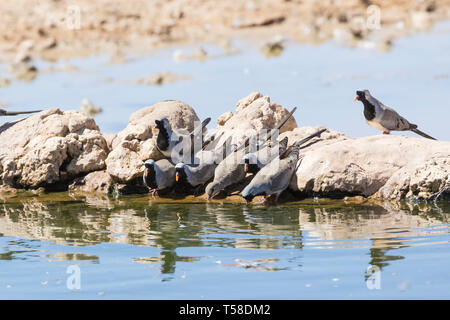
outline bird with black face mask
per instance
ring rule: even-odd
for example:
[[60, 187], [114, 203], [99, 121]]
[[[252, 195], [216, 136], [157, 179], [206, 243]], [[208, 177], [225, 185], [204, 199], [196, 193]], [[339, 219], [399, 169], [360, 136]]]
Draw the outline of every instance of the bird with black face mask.
[[[171, 127], [170, 123], [167, 118], [159, 118], [155, 120], [155, 126], [152, 131], [158, 131], [156, 141], [156, 147], [166, 158], [177, 157], [172, 161], [177, 162], [181, 159], [182, 154], [182, 150], [180, 150], [180, 154], [176, 155], [172, 152], [177, 145], [182, 142], [185, 143], [187, 142], [190, 143], [189, 147], [193, 149], [194, 145], [202, 146], [202, 136], [203, 130], [207, 125], [210, 122], [211, 118], [207, 118], [203, 121], [201, 125], [197, 127], [189, 134], [183, 135], [173, 131]], [[194, 144], [194, 139], [200, 139], [198, 143]]]
[[181, 190], [185, 193], [189, 193], [193, 192], [196, 196], [201, 193], [200, 189], [208, 182], [213, 178], [214, 172], [216, 166], [214, 163], [206, 165], [190, 165], [183, 163], [178, 163], [175, 167], [175, 177], [176, 183], [175, 187], [177, 192]]
[[358, 100], [362, 102], [364, 106], [364, 116], [368, 124], [374, 128], [383, 131], [384, 134], [390, 134], [391, 131], [410, 131], [429, 139], [436, 140], [436, 139], [417, 129], [417, 125], [411, 123], [403, 117], [398, 114], [395, 110], [386, 106], [370, 94], [369, 90], [356, 91], [357, 96], [354, 100], [354, 102]]
[[168, 159], [164, 159], [156, 161], [151, 159], [144, 162], [145, 167], [143, 177], [144, 184], [149, 188], [153, 198], [158, 191], [167, 189], [173, 187], [175, 178], [175, 166]]
[[276, 158], [258, 172], [249, 184], [245, 187], [241, 193], [241, 196], [249, 203], [257, 196], [264, 196], [264, 202], [270, 195], [275, 195], [275, 202], [277, 202], [280, 195], [288, 186], [296, 169], [299, 158], [299, 153], [301, 146], [300, 142], [288, 148], [283, 155]]

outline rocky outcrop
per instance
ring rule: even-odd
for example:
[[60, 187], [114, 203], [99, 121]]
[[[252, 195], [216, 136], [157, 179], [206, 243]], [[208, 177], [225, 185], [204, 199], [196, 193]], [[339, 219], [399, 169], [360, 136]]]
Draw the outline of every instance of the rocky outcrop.
[[76, 111], [63, 111], [53, 108], [14, 122], [6, 123], [0, 127], [0, 184], [17, 187], [34, 188], [42, 186], [48, 187], [66, 183], [72, 179], [90, 172], [104, 169], [108, 150], [105, 140], [101, 134], [94, 120]]
[[[224, 133], [218, 146], [231, 136], [232, 142], [238, 144], [242, 142], [245, 137], [255, 134], [263, 129], [272, 129], [276, 127], [289, 112], [289, 111], [282, 106], [278, 104], [271, 102], [269, 96], [264, 96], [258, 92], [254, 92], [237, 102], [236, 107], [236, 112], [234, 115], [230, 112], [225, 113], [219, 117], [217, 131], [218, 136]], [[298, 127], [293, 115], [281, 129], [280, 133], [290, 131]]]
[[114, 183], [113, 178], [104, 170], [92, 172], [83, 177], [75, 179], [73, 183], [69, 186], [69, 190], [72, 191], [91, 193], [93, 192], [102, 193], [110, 193], [113, 191]]
[[[15, 188], [23, 188], [55, 190], [66, 189], [73, 191], [111, 193], [139, 193], [148, 190], [142, 184], [143, 163], [148, 159], [158, 160], [164, 158], [155, 147], [155, 135], [151, 132], [157, 118], [166, 116], [174, 130], [190, 132], [199, 118], [190, 106], [179, 101], [165, 101], [140, 110], [131, 115], [129, 125], [117, 134], [101, 134], [94, 120], [77, 111], [62, 111], [56, 108], [41, 112], [14, 122], [5, 123], [0, 128], [0, 194], [14, 195]], [[328, 129], [319, 137], [311, 140], [300, 150], [302, 159], [290, 183], [290, 189], [300, 196], [342, 197], [352, 195], [384, 199], [409, 198], [431, 199], [438, 194], [450, 195], [450, 142], [437, 141], [394, 135], [381, 135], [352, 139], [339, 132]], [[223, 141], [231, 136], [237, 144], [241, 143], [251, 130], [255, 133], [263, 129], [272, 129], [288, 114], [287, 110], [259, 93], [253, 93], [237, 102], [236, 114], [226, 113], [218, 119], [217, 133]], [[291, 118], [282, 129], [278, 140], [288, 137], [290, 146], [324, 127], [297, 127], [295, 119]]]
[[426, 139], [401, 136], [394, 136], [379, 135], [369, 137], [353, 139], [347, 139], [329, 144], [319, 145], [306, 151], [299, 167], [291, 182], [291, 189], [307, 195], [335, 196], [350, 195], [358, 195], [388, 198], [412, 198], [416, 197], [425, 199], [445, 188], [450, 182], [450, 142], [431, 141]]
[[173, 129], [181, 131], [191, 132], [194, 128], [194, 123], [200, 121], [195, 112], [189, 105], [179, 101], [172, 100], [158, 103], [140, 110], [131, 115], [128, 126], [122, 131], [118, 133], [112, 142], [112, 150], [106, 159], [107, 167], [107, 172], [117, 181], [123, 183], [128, 183], [142, 176], [144, 168], [144, 161], [148, 159], [158, 160], [164, 158], [162, 154], [157, 149], [155, 145], [155, 135], [153, 135], [152, 130], [155, 126], [155, 119], [162, 117], [166, 117], [169, 121]]

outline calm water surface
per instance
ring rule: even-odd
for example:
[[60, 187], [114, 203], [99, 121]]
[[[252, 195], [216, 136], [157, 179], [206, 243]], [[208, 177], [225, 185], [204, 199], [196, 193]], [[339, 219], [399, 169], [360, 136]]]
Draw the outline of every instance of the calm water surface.
[[[446, 202], [430, 205], [407, 203], [347, 203], [343, 201], [309, 200], [277, 206], [247, 205], [232, 203], [200, 203], [191, 198], [183, 202], [153, 201], [149, 195], [117, 198], [78, 198], [62, 193], [51, 195], [21, 196], [5, 200], [0, 210], [0, 298], [104, 299], [126, 298], [173, 299], [278, 299], [341, 298], [345, 299], [366, 298], [449, 298], [450, 276], [450, 203]], [[80, 269], [80, 290], [66, 286], [72, 274], [67, 271], [74, 265]], [[378, 289], [369, 290], [378, 282]]]

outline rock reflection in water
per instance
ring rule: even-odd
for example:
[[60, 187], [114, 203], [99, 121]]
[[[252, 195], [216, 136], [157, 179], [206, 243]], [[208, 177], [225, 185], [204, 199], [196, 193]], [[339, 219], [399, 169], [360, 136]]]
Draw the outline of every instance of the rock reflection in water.
[[411, 246], [438, 244], [442, 242], [434, 237], [443, 234], [448, 234], [450, 230], [449, 217], [441, 208], [425, 205], [413, 205], [409, 203], [399, 203], [384, 202], [379, 205], [361, 206], [345, 210], [334, 208], [327, 208], [315, 207], [307, 209], [299, 208], [299, 219], [300, 229], [308, 233], [304, 245], [321, 249], [344, 248], [368, 248], [370, 256], [370, 265], [375, 265], [381, 269], [388, 265], [389, 261], [399, 260], [405, 258], [398, 255], [388, 255], [388, 251]]
[[[47, 195], [36, 197], [14, 198], [6, 200], [0, 210], [0, 232], [1, 236], [53, 242], [60, 245], [83, 246], [104, 243], [118, 243], [160, 248], [158, 256], [134, 257], [133, 262], [140, 263], [160, 264], [160, 273], [174, 274], [177, 262], [195, 262], [205, 257], [198, 256], [181, 256], [178, 249], [185, 247], [212, 247], [250, 249], [303, 249], [304, 247], [322, 249], [345, 248], [367, 248], [371, 264], [382, 268], [392, 261], [404, 258], [388, 252], [403, 247], [439, 243], [439, 235], [447, 234], [449, 230], [446, 212], [450, 212], [447, 203], [443, 208], [421, 205], [382, 203], [365, 203], [349, 205], [342, 201], [323, 204], [306, 201], [274, 207], [260, 205], [248, 206], [231, 203], [200, 203], [178, 202], [164, 203], [149, 201], [148, 196], [123, 197], [119, 199], [90, 196], [86, 198], [79, 198], [65, 194], [56, 199]], [[95, 255], [87, 255], [61, 252], [47, 257], [56, 260], [88, 260], [98, 263], [99, 258]], [[14, 259], [15, 252], [1, 252], [0, 260]]]

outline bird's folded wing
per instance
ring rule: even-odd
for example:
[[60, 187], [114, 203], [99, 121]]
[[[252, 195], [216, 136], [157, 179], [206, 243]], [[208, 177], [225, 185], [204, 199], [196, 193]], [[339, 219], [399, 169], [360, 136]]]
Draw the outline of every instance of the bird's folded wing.
[[409, 130], [413, 127], [412, 126], [406, 119], [401, 116], [395, 111], [389, 108], [385, 109], [382, 116], [380, 120], [381, 125], [385, 128], [389, 130], [396, 131], [402, 131]]

